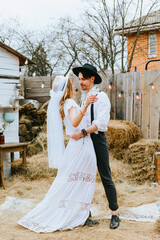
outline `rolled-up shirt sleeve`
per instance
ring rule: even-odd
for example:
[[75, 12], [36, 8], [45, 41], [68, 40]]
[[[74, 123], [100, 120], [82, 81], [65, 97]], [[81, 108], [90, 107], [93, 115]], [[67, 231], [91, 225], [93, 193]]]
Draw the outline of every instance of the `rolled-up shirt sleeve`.
[[98, 101], [95, 103], [94, 114], [94, 121], [91, 123], [97, 126], [98, 130], [99, 131], [103, 132], [107, 131], [107, 125], [110, 119], [110, 112], [111, 106], [110, 101], [108, 97], [104, 92], [100, 92], [97, 97], [98, 97]]

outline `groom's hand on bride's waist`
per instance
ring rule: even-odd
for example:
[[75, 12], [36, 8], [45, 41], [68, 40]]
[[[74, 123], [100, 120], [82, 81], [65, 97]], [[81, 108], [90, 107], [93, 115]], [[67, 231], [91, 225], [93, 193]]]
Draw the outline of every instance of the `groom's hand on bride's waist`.
[[81, 131], [77, 131], [79, 132], [76, 132], [71, 135], [70, 134], [70, 138], [75, 139], [73, 140], [78, 140], [83, 137], [83, 135]]

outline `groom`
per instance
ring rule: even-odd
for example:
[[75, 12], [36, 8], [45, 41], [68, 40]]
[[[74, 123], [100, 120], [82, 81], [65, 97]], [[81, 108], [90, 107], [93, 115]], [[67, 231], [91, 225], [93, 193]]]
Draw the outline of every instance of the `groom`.
[[[110, 118], [110, 102], [107, 95], [103, 92], [96, 88], [95, 84], [99, 84], [102, 80], [95, 67], [87, 63], [80, 67], [73, 68], [73, 73], [79, 78], [79, 82], [83, 92], [81, 100], [81, 105], [83, 105], [87, 96], [93, 94], [97, 94], [98, 101], [93, 103], [89, 106], [85, 115], [87, 119], [87, 133], [91, 133], [91, 138], [93, 142], [94, 147], [97, 159], [97, 163], [98, 169], [105, 191], [109, 203], [109, 207], [111, 210], [112, 218], [111, 216], [110, 229], [116, 229], [119, 225], [119, 217], [117, 213], [118, 206], [117, 201], [117, 197], [116, 190], [113, 180], [112, 182], [111, 172], [109, 164], [109, 155], [107, 141], [105, 133], [107, 130], [107, 125]], [[76, 132], [70, 137], [76, 140], [80, 139], [84, 136], [83, 134], [84, 130], [79, 132]], [[90, 225], [98, 223], [89, 219], [88, 219]]]

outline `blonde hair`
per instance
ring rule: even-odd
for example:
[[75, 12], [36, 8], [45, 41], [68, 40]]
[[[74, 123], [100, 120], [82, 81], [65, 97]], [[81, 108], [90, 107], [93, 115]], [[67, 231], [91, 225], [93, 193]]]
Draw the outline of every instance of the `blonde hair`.
[[64, 111], [64, 104], [66, 100], [72, 98], [73, 96], [73, 88], [71, 79], [68, 79], [68, 82], [66, 88], [62, 97], [60, 101], [60, 110], [59, 108], [60, 115], [62, 119], [63, 120], [65, 116]]

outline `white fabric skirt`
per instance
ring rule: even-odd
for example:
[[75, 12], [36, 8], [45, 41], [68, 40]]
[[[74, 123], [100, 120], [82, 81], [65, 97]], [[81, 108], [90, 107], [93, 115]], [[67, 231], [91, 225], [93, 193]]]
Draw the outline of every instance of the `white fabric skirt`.
[[45, 197], [38, 205], [25, 216], [17, 222], [24, 227], [34, 231], [38, 233], [43, 232], [53, 232], [59, 230], [73, 229], [75, 227], [80, 226], [84, 224], [89, 215], [89, 211], [95, 189], [96, 177], [96, 158], [94, 149], [93, 144], [90, 137], [88, 136], [83, 139], [76, 141], [71, 138], [64, 153], [64, 163], [61, 169], [58, 170], [58, 174]]

